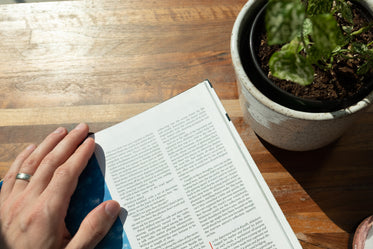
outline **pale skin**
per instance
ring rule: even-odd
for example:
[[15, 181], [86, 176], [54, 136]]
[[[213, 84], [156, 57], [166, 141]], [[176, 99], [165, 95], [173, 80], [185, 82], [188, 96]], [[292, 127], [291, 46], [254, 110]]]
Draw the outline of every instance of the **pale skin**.
[[[64, 128], [59, 128], [47, 136], [39, 146], [31, 145], [18, 155], [5, 176], [3, 186], [0, 193], [0, 248], [8, 249], [15, 248], [67, 248], [71, 249], [80, 248], [94, 248], [106, 234], [120, 213], [120, 205], [115, 201], [107, 201], [101, 204], [89, 213], [81, 224], [77, 233], [72, 238], [67, 230], [64, 219], [68, 208], [70, 198], [76, 187], [79, 176], [87, 164], [94, 151], [95, 143], [92, 138], [86, 138], [89, 130], [87, 124], [81, 124], [69, 132]], [[20, 172], [33, 175], [30, 181], [16, 179], [16, 175]]]

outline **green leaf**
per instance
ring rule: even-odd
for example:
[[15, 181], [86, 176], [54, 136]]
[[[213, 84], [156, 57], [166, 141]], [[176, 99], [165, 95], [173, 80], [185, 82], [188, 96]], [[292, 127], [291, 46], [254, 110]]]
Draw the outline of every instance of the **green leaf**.
[[342, 26], [342, 28], [348, 35], [352, 35], [351, 34], [353, 30], [353, 26]]
[[317, 49], [316, 46], [313, 46], [309, 48], [307, 52], [308, 52], [307, 57], [311, 64], [313, 64], [318, 65], [318, 61], [320, 61], [323, 57], [325, 54], [324, 55], [323, 51]]
[[312, 16], [320, 14], [330, 13], [331, 10], [333, 6], [333, 0], [308, 0], [308, 4], [307, 11], [308, 16]]
[[311, 34], [312, 30], [312, 21], [308, 18], [307, 17], [304, 21], [303, 26], [303, 36], [306, 37], [310, 34]]
[[290, 42], [282, 46], [281, 50], [284, 51], [289, 51], [295, 53], [297, 53], [302, 52], [300, 51], [304, 49], [303, 43], [300, 40], [300, 39], [296, 37], [295, 39], [294, 39]]
[[357, 72], [359, 75], [363, 75], [367, 73], [371, 70], [373, 69], [373, 59], [371, 59], [369, 60], [358, 68]]
[[269, 45], [279, 44], [283, 44], [290, 41], [295, 37], [300, 34], [305, 16], [305, 12], [303, 4], [298, 0], [270, 0], [267, 7], [266, 11], [266, 15], [265, 19]]
[[350, 23], [353, 23], [353, 14], [349, 4], [344, 0], [337, 0], [335, 1], [336, 5], [335, 8], [337, 12], [341, 13], [341, 14], [344, 19]]
[[312, 30], [311, 37], [314, 42], [314, 44], [310, 50], [314, 59], [328, 58], [333, 51], [339, 47], [343, 46], [346, 42], [340, 29], [337, 22], [331, 14], [322, 14], [311, 17], [312, 25]]
[[362, 43], [353, 43], [352, 46], [352, 51], [360, 56], [364, 61], [364, 63], [358, 68], [357, 72], [358, 74], [363, 75], [367, 73], [371, 70], [373, 69], [373, 49], [369, 49], [367, 45]]
[[352, 43], [352, 51], [359, 54], [364, 55], [371, 55], [372, 53], [369, 49], [367, 45], [362, 43], [360, 43], [354, 42], [356, 43]]
[[283, 51], [275, 52], [271, 57], [269, 63], [270, 70], [273, 76], [278, 77], [276, 78], [292, 81], [299, 84], [304, 85], [308, 85], [312, 83], [313, 79], [314, 71], [312, 66], [306, 58], [297, 53], [293, 53], [292, 51], [287, 50]]

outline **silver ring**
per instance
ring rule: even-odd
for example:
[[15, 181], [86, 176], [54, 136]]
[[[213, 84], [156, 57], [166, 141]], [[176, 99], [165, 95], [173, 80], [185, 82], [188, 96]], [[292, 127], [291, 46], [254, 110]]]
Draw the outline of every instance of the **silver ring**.
[[32, 176], [33, 175], [31, 175], [24, 173], [19, 173], [16, 175], [16, 179], [24, 180], [28, 182], [29, 182]]

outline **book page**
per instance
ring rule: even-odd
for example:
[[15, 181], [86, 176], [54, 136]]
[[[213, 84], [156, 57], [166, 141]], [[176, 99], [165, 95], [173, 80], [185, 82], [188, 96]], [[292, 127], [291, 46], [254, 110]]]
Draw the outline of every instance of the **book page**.
[[203, 248], [207, 249], [228, 248], [264, 248], [269, 249], [280, 248], [301, 248], [296, 238], [243, 143], [213, 90], [208, 82], [204, 82], [187, 91], [153, 108], [126, 121], [95, 134], [97, 149], [95, 154], [104, 176], [112, 198], [120, 202], [129, 214], [123, 220], [125, 232], [132, 248]]

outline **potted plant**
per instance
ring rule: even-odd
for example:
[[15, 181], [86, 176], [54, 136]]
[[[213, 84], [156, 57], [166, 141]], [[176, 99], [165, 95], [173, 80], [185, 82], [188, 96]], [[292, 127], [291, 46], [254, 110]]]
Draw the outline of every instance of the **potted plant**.
[[[363, 44], [354, 42], [349, 37], [373, 28], [369, 26], [358, 30], [354, 30], [348, 3], [342, 0], [310, 0], [301, 2], [300, 0], [269, 0], [268, 5], [266, 0], [250, 0], [243, 8], [237, 18], [233, 28], [231, 42], [231, 53], [240, 95], [240, 101], [244, 114], [245, 119], [257, 134], [270, 143], [281, 148], [300, 151], [316, 149], [328, 144], [342, 135], [359, 115], [365, 109], [373, 102], [373, 79], [368, 78], [372, 75], [373, 59], [372, 41]], [[359, 86], [355, 89], [357, 93], [347, 94], [353, 97], [342, 96], [335, 100], [325, 99], [313, 99], [307, 96], [298, 96], [293, 92], [289, 92], [281, 88], [285, 84], [292, 84], [297, 91], [309, 90], [313, 87], [315, 75], [338, 71], [351, 70], [351, 68], [338, 64], [348, 57], [355, 58], [359, 65], [354, 69], [353, 75], [358, 75], [356, 80], [348, 81], [358, 81]], [[278, 45], [265, 66], [259, 63], [258, 47], [267, 47], [264, 43], [258, 45], [258, 39], [264, 32], [268, 43]], [[367, 17], [372, 18], [371, 10], [373, 5], [372, 0], [361, 1], [361, 7], [366, 8]], [[342, 19], [347, 19], [342, 28], [336, 26], [338, 17]], [[294, 18], [286, 24], [282, 15], [286, 14]], [[330, 31], [337, 28], [341, 28], [337, 33]], [[362, 56], [357, 61], [356, 56]], [[319, 71], [313, 71], [320, 66]], [[282, 26], [287, 29], [281, 30]]]

